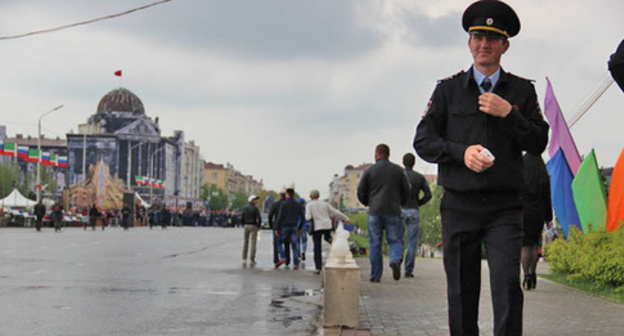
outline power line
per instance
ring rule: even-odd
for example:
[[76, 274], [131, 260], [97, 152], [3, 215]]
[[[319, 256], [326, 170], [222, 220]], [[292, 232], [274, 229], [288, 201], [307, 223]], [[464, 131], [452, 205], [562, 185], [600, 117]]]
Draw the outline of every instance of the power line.
[[173, 0], [161, 0], [142, 6], [138, 7], [122, 12], [101, 17], [85, 21], [80, 22], [47, 29], [35, 31], [17, 35], [7, 36], [0, 36], [0, 40], [8, 40], [22, 38], [42, 34], [54, 32], [66, 29], [89, 24], [110, 19], [115, 18], [129, 14], [155, 6], [168, 2]]

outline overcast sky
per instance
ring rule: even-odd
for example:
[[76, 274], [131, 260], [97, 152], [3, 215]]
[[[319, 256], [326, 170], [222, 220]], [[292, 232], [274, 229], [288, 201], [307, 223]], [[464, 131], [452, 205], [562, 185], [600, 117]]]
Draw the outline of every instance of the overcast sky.
[[[120, 85], [132, 91], [143, 101], [148, 117], [159, 117], [164, 136], [183, 129], [187, 139], [197, 142], [206, 161], [231, 164], [244, 173], [263, 180], [267, 189], [277, 190], [293, 183], [303, 196], [316, 187], [325, 196], [334, 173], [341, 174], [346, 165], [372, 162], [375, 144], [384, 142], [391, 147], [391, 160], [398, 163], [405, 152], [412, 152], [413, 133], [437, 81], [472, 65], [466, 35], [461, 26], [461, 14], [472, 1], [444, 0], [322, 0], [306, 1], [280, 0], [176, 0], [127, 16], [53, 33], [0, 42], [0, 124], [6, 125], [9, 137], [19, 133], [36, 136], [38, 116], [62, 103], [66, 106], [43, 119], [44, 135], [63, 137], [94, 113], [102, 96]], [[505, 70], [534, 80], [539, 99], [543, 105], [546, 75], [551, 81], [564, 114], [570, 117], [607, 76], [607, 60], [624, 37], [623, 0], [509, 0], [521, 19], [522, 29], [501, 61]], [[19, 34], [72, 23], [119, 12], [153, 2], [134, 0], [85, 1], [73, 0], [0, 0], [0, 36]], [[613, 166], [624, 145], [624, 95], [615, 83], [591, 110], [571, 130], [582, 156], [595, 148], [600, 166]], [[416, 168], [425, 173], [435, 173], [436, 167], [419, 161]], [[124, 70], [121, 81], [112, 74], [118, 69]]]

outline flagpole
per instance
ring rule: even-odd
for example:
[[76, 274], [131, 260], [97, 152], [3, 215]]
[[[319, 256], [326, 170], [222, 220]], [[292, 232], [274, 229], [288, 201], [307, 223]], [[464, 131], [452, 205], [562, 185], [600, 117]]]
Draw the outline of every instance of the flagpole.
[[145, 143], [144, 141], [141, 142], [132, 146], [132, 142], [130, 139], [128, 143], [129, 148], [128, 153], [129, 151], [128, 158], [128, 163], [127, 184], [127, 189], [130, 190], [130, 187], [132, 175], [132, 150], [138, 146], [139, 146]]
[[86, 171], [86, 134], [86, 130], [82, 130], [84, 131], [83, 136], [83, 155], [82, 166], [83, 178], [83, 182], [87, 180], [88, 176], [88, 174]]
[[[41, 185], [41, 129], [41, 121], [43, 117], [57, 110], [61, 109], [64, 105], [62, 104], [46, 112], [41, 115], [40, 116], [38, 120], [38, 131], [37, 146], [40, 157], [40, 160], [38, 160], [37, 165], [37, 185]], [[41, 194], [42, 190], [40, 188], [36, 188], [37, 190], [37, 201], [38, 203], [41, 199]]]
[[[153, 171], [154, 161], [153, 163], [154, 157], [154, 156], [167, 147], [163, 147], [165, 146], [162, 147], [155, 151], [151, 154], [149, 163], [150, 165], [150, 174], [149, 178], [152, 179], [154, 178]], [[150, 202], [154, 203], [153, 202], [152, 198], [153, 182], [152, 184], [150, 180]]]
[[614, 81], [612, 77], [608, 76], [599, 86], [587, 99], [579, 109], [579, 110], [571, 119], [569, 123], [569, 128], [572, 128], [584, 115], [602, 96], [613, 83]]

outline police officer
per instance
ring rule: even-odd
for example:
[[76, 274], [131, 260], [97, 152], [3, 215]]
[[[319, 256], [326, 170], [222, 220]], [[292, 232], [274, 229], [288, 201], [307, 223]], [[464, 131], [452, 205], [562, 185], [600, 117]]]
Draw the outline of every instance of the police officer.
[[449, 323], [451, 335], [478, 335], [478, 305], [480, 293], [481, 245], [485, 244], [489, 268], [494, 315], [494, 335], [522, 335], [523, 294], [520, 287], [519, 268], [522, 237], [522, 204], [519, 197], [519, 191], [523, 185], [522, 150], [539, 156], [546, 147], [548, 127], [541, 114], [534, 87], [530, 81], [505, 72], [500, 65], [501, 56], [510, 48], [508, 38], [515, 36], [520, 30], [520, 22], [514, 10], [500, 0], [480, 0], [469, 6], [463, 14], [463, 27], [469, 34], [468, 45], [473, 57], [473, 64], [468, 71], [459, 73], [439, 82], [428, 104], [425, 114], [417, 127], [414, 146], [418, 154], [426, 161], [438, 164], [438, 182], [445, 190], [441, 205], [444, 262], [448, 287]]

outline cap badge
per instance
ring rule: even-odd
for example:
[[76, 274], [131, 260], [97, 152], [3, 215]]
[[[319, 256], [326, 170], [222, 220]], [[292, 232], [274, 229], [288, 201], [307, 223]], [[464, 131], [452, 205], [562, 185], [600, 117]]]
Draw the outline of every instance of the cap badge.
[[493, 18], [487, 18], [486, 20], [486, 24], [489, 26], [491, 26], [494, 22]]

